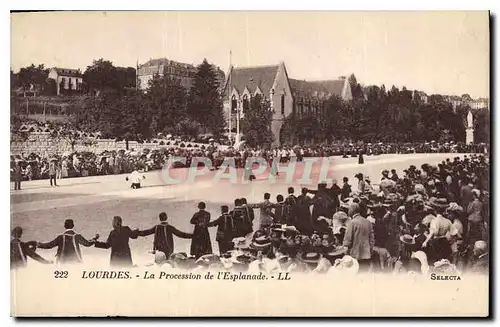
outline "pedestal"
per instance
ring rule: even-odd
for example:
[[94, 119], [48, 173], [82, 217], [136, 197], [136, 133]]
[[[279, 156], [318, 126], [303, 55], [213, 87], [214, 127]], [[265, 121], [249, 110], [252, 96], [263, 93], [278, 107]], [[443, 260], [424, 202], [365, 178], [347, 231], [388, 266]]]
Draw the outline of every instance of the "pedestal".
[[474, 132], [473, 128], [467, 128], [466, 131], [466, 144], [470, 144], [474, 143], [474, 139], [473, 130]]

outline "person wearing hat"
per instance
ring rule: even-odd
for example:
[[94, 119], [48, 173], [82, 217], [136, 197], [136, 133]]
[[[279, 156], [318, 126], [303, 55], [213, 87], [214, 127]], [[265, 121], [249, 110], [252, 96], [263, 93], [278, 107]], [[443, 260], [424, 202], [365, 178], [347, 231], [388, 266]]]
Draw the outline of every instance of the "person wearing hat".
[[347, 247], [349, 255], [356, 259], [360, 265], [362, 271], [366, 271], [369, 269], [372, 256], [373, 249], [375, 242], [373, 226], [366, 218], [361, 215], [361, 208], [359, 204], [353, 203], [351, 206], [352, 218], [351, 222], [347, 227], [346, 233], [343, 242], [343, 246]]
[[327, 184], [325, 183], [318, 183], [318, 190], [308, 190], [308, 193], [316, 194], [312, 200], [313, 207], [312, 212], [312, 223], [314, 227], [317, 222], [317, 219], [322, 216], [329, 218], [333, 217], [334, 211], [333, 205], [334, 203], [328, 193], [328, 189], [326, 188]]
[[409, 262], [410, 262], [415, 244], [415, 241], [412, 235], [405, 234], [400, 236], [400, 241], [401, 243], [399, 255], [394, 265], [393, 273], [399, 273], [402, 269], [407, 270], [409, 266]]
[[430, 221], [429, 232], [426, 239], [422, 245], [423, 250], [428, 246], [430, 247], [426, 251], [429, 257], [429, 262], [433, 262], [449, 258], [451, 254], [451, 247], [449, 241], [452, 226], [452, 222], [444, 217], [443, 215], [449, 206], [448, 200], [445, 198], [431, 198], [429, 202], [436, 212], [436, 216]]
[[357, 274], [360, 268], [359, 263], [356, 259], [349, 255], [345, 255], [340, 259], [336, 259], [334, 265], [329, 269], [328, 274], [329, 275], [336, 275], [341, 274], [352, 275]]
[[216, 242], [218, 242], [220, 256], [224, 253], [233, 249], [234, 245], [232, 241], [235, 235], [235, 230], [232, 216], [228, 213], [229, 210], [227, 205], [223, 205], [221, 208], [221, 215], [215, 220], [207, 224], [208, 227], [213, 227], [217, 226]]
[[64, 223], [65, 232], [59, 235], [53, 240], [47, 243], [39, 242], [37, 243], [37, 247], [41, 249], [49, 249], [57, 247], [56, 260], [58, 264], [66, 264], [79, 263], [83, 262], [80, 247], [80, 245], [87, 247], [94, 245], [100, 234], [96, 234], [95, 237], [90, 240], [85, 239], [83, 236], [74, 231], [74, 221], [71, 219], [66, 219]]
[[26, 267], [27, 263], [27, 256], [41, 263], [46, 264], [52, 264], [52, 261], [47, 260], [42, 257], [35, 252], [36, 248], [36, 242], [22, 242], [21, 239], [23, 233], [23, 229], [18, 226], [13, 229], [11, 233], [10, 254], [11, 269]]

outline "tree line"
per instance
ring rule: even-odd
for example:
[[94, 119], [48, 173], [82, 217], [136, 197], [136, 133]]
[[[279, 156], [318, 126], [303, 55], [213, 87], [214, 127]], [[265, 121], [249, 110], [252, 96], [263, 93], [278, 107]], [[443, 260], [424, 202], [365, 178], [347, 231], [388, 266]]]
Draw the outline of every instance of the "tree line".
[[[465, 142], [466, 117], [470, 109], [469, 105], [462, 105], [455, 107], [441, 95], [430, 95], [427, 101], [414, 95], [412, 91], [407, 90], [404, 86], [401, 90], [394, 86], [390, 90], [386, 90], [384, 85], [380, 86], [370, 86], [363, 91], [359, 84], [351, 83], [353, 101], [344, 101], [337, 97], [332, 97], [324, 102], [324, 109], [319, 112], [311, 112], [301, 115], [295, 112], [285, 119], [282, 135], [284, 141], [292, 144], [309, 142], [314, 143], [340, 141], [389, 142], [428, 142], [432, 140], [444, 142], [450, 141]], [[489, 142], [489, 109], [473, 110], [475, 130], [475, 142]]]

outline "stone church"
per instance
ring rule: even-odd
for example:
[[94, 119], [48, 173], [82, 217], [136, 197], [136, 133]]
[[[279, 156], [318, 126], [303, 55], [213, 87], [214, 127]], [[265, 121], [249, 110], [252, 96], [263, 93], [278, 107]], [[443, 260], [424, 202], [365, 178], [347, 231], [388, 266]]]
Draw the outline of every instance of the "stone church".
[[352, 95], [350, 85], [346, 77], [341, 77], [335, 80], [313, 81], [298, 80], [289, 78], [284, 61], [276, 65], [249, 67], [231, 67], [227, 76], [224, 89], [224, 110], [227, 121], [231, 120], [232, 131], [235, 131], [237, 109], [240, 113], [240, 117], [244, 117], [245, 111], [250, 110], [250, 98], [258, 94], [269, 100], [273, 114], [271, 129], [274, 136], [273, 146], [280, 145], [280, 136], [285, 117], [293, 113], [298, 116], [312, 112], [316, 113], [323, 109], [323, 104], [325, 100], [334, 95], [338, 96], [347, 101], [352, 100]]

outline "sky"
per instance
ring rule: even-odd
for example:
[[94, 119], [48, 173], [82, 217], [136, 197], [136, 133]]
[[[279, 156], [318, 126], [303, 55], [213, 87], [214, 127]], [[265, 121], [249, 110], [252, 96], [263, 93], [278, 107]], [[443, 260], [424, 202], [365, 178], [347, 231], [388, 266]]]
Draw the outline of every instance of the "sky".
[[227, 72], [230, 60], [235, 67], [277, 64], [283, 60], [290, 78], [310, 80], [333, 79], [354, 73], [358, 81], [363, 85], [383, 84], [389, 89], [392, 85], [425, 91], [429, 94], [470, 95], [474, 98], [489, 96], [489, 19], [487, 11], [449, 12], [344, 12], [323, 11], [309, 12], [208, 11], [118, 12], [81, 12], [11, 13], [11, 68], [15, 71], [32, 63], [43, 64], [47, 67], [79, 68], [83, 71], [95, 59], [103, 58], [118, 66], [134, 66], [153, 58], [165, 58], [198, 65], [204, 58]]

